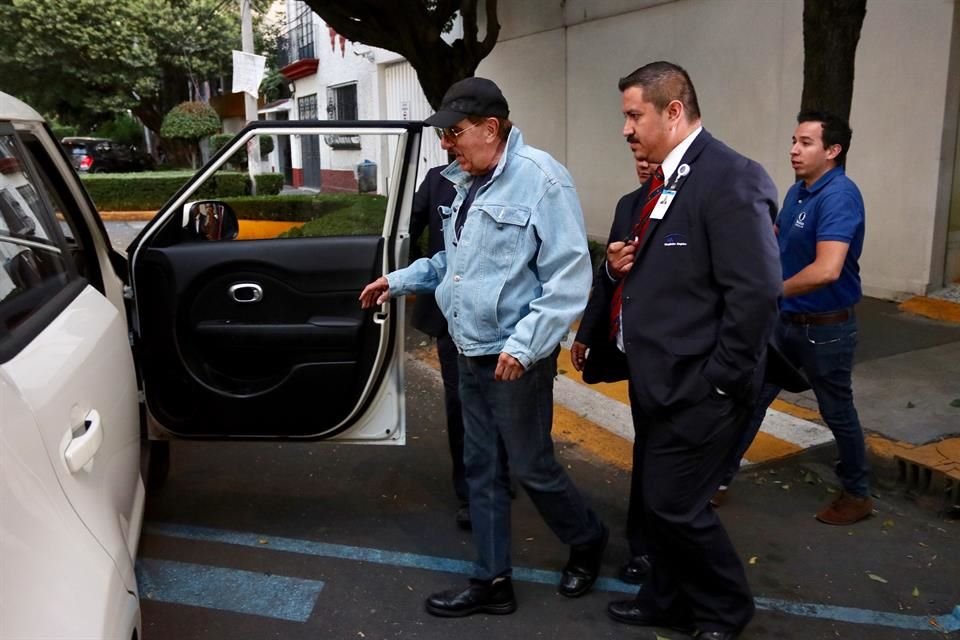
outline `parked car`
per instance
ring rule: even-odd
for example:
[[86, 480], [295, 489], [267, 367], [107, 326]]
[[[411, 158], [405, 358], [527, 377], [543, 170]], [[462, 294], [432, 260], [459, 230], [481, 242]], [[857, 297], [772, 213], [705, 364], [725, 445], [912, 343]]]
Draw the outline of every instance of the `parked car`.
[[[134, 569], [146, 495], [140, 472], [141, 441], [177, 439], [333, 440], [376, 444], [404, 444], [403, 300], [394, 300], [374, 310], [361, 311], [357, 298], [364, 284], [405, 261], [405, 230], [416, 177], [420, 123], [258, 123], [244, 130], [166, 204], [125, 253], [115, 251], [71, 161], [37, 112], [13, 97], [0, 93], [0, 339], [0, 625], [4, 638], [141, 638], [138, 593]], [[217, 198], [217, 176], [229, 157], [260, 134], [314, 141], [331, 132], [337, 135], [373, 135], [393, 170], [386, 198], [356, 197], [383, 204], [382, 233], [369, 233], [369, 205], [364, 230], [350, 235], [350, 212], [342, 209], [338, 236], [237, 241], [238, 220], [230, 205]]]
[[120, 172], [138, 172], [155, 168], [153, 158], [148, 154], [134, 147], [114, 142], [106, 138], [83, 137], [65, 137], [61, 142], [71, 158], [72, 165], [77, 171], [91, 173]]

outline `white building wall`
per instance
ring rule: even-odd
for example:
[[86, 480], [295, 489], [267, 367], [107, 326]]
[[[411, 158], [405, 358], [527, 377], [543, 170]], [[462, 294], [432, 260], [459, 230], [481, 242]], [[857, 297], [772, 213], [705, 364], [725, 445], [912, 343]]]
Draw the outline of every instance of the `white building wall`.
[[[647, 62], [665, 58], [686, 67], [698, 91], [705, 126], [721, 140], [767, 167], [782, 195], [793, 181], [788, 152], [803, 84], [802, 3], [796, 0], [520, 0], [500, 4], [501, 39], [477, 73], [499, 82], [511, 106], [511, 116], [530, 143], [548, 151], [568, 166], [579, 189], [590, 236], [605, 240], [617, 198], [636, 186], [630, 154], [621, 136], [620, 95], [616, 86], [618, 78]], [[942, 246], [947, 224], [936, 195], [942, 181], [952, 179], [953, 165], [943, 167], [941, 141], [944, 126], [956, 126], [957, 112], [945, 110], [954, 2], [947, 0], [870, 0], [858, 50], [851, 122], [854, 134], [847, 170], [863, 191], [867, 209], [867, 239], [861, 263], [865, 292], [891, 298], [937, 286], [935, 245]]]

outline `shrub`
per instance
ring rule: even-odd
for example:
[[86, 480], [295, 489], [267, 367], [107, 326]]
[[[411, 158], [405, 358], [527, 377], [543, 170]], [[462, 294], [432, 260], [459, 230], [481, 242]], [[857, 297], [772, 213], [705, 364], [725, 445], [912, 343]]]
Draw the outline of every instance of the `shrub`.
[[[102, 211], [131, 210], [157, 210], [175, 194], [194, 174], [189, 171], [171, 171], [129, 174], [97, 174], [80, 176], [97, 209]], [[226, 198], [243, 196], [249, 193], [249, 177], [246, 173], [221, 171], [207, 181], [197, 195], [198, 198]], [[284, 177], [280, 174], [264, 174], [256, 176], [259, 194], [266, 195], [279, 193]]]
[[161, 127], [160, 133], [163, 138], [181, 139], [191, 143], [191, 161], [193, 168], [197, 166], [196, 159], [197, 145], [200, 140], [219, 131], [221, 126], [219, 116], [209, 104], [201, 102], [183, 102], [171, 109], [164, 118]]
[[107, 138], [118, 143], [136, 147], [142, 147], [144, 143], [144, 137], [143, 126], [136, 120], [130, 116], [125, 114], [120, 114], [113, 119], [98, 126], [95, 130], [92, 135], [99, 137]]
[[[231, 134], [222, 133], [211, 136], [209, 141], [211, 154], [217, 153], [220, 149], [228, 144], [235, 136]], [[274, 148], [273, 137], [268, 135], [258, 136], [261, 158], [265, 158]], [[241, 149], [233, 154], [227, 163], [238, 167], [245, 168], [247, 164], [247, 157], [245, 149]]]

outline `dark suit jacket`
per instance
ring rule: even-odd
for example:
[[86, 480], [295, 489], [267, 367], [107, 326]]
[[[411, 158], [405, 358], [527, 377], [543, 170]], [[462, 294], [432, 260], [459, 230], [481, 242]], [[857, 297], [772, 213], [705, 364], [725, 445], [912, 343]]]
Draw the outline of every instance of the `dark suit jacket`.
[[[777, 210], [776, 188], [760, 164], [743, 157], [702, 130], [680, 162], [690, 168], [664, 218], [652, 221], [637, 251], [636, 261], [625, 279], [623, 295], [623, 331], [630, 376], [641, 411], [651, 413], [696, 403], [718, 388], [741, 401], [752, 401], [762, 381], [767, 343], [778, 314], [777, 301], [782, 292], [782, 274], [772, 222]], [[616, 285], [608, 278], [597, 278], [596, 284], [608, 298]]]
[[[450, 181], [441, 176], [441, 171], [448, 165], [442, 165], [430, 169], [414, 196], [410, 222], [411, 250], [411, 260], [421, 257], [417, 244], [424, 230], [428, 229], [428, 245], [426, 257], [430, 257], [444, 249], [442, 223], [437, 207], [451, 205], [456, 195], [456, 190]], [[410, 322], [414, 327], [430, 336], [437, 337], [445, 334], [447, 330], [447, 323], [436, 303], [433, 292], [417, 294]]]
[[[610, 282], [604, 261], [600, 266], [595, 277], [589, 300], [582, 317], [575, 339], [591, 348], [583, 372], [584, 381], [589, 383], [602, 382], [611, 382], [626, 379], [629, 374], [625, 360], [614, 342], [609, 339], [610, 329], [610, 309], [613, 287], [605, 286]], [[649, 181], [639, 188], [621, 197], [617, 205], [607, 244], [624, 239], [632, 229], [641, 206], [645, 202]]]

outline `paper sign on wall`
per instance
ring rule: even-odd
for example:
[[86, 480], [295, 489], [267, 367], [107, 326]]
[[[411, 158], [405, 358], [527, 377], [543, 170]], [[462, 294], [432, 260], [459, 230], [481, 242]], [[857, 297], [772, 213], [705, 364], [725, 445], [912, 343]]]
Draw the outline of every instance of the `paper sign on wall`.
[[256, 98], [259, 94], [259, 87], [264, 77], [266, 57], [233, 49], [233, 93], [245, 92]]

